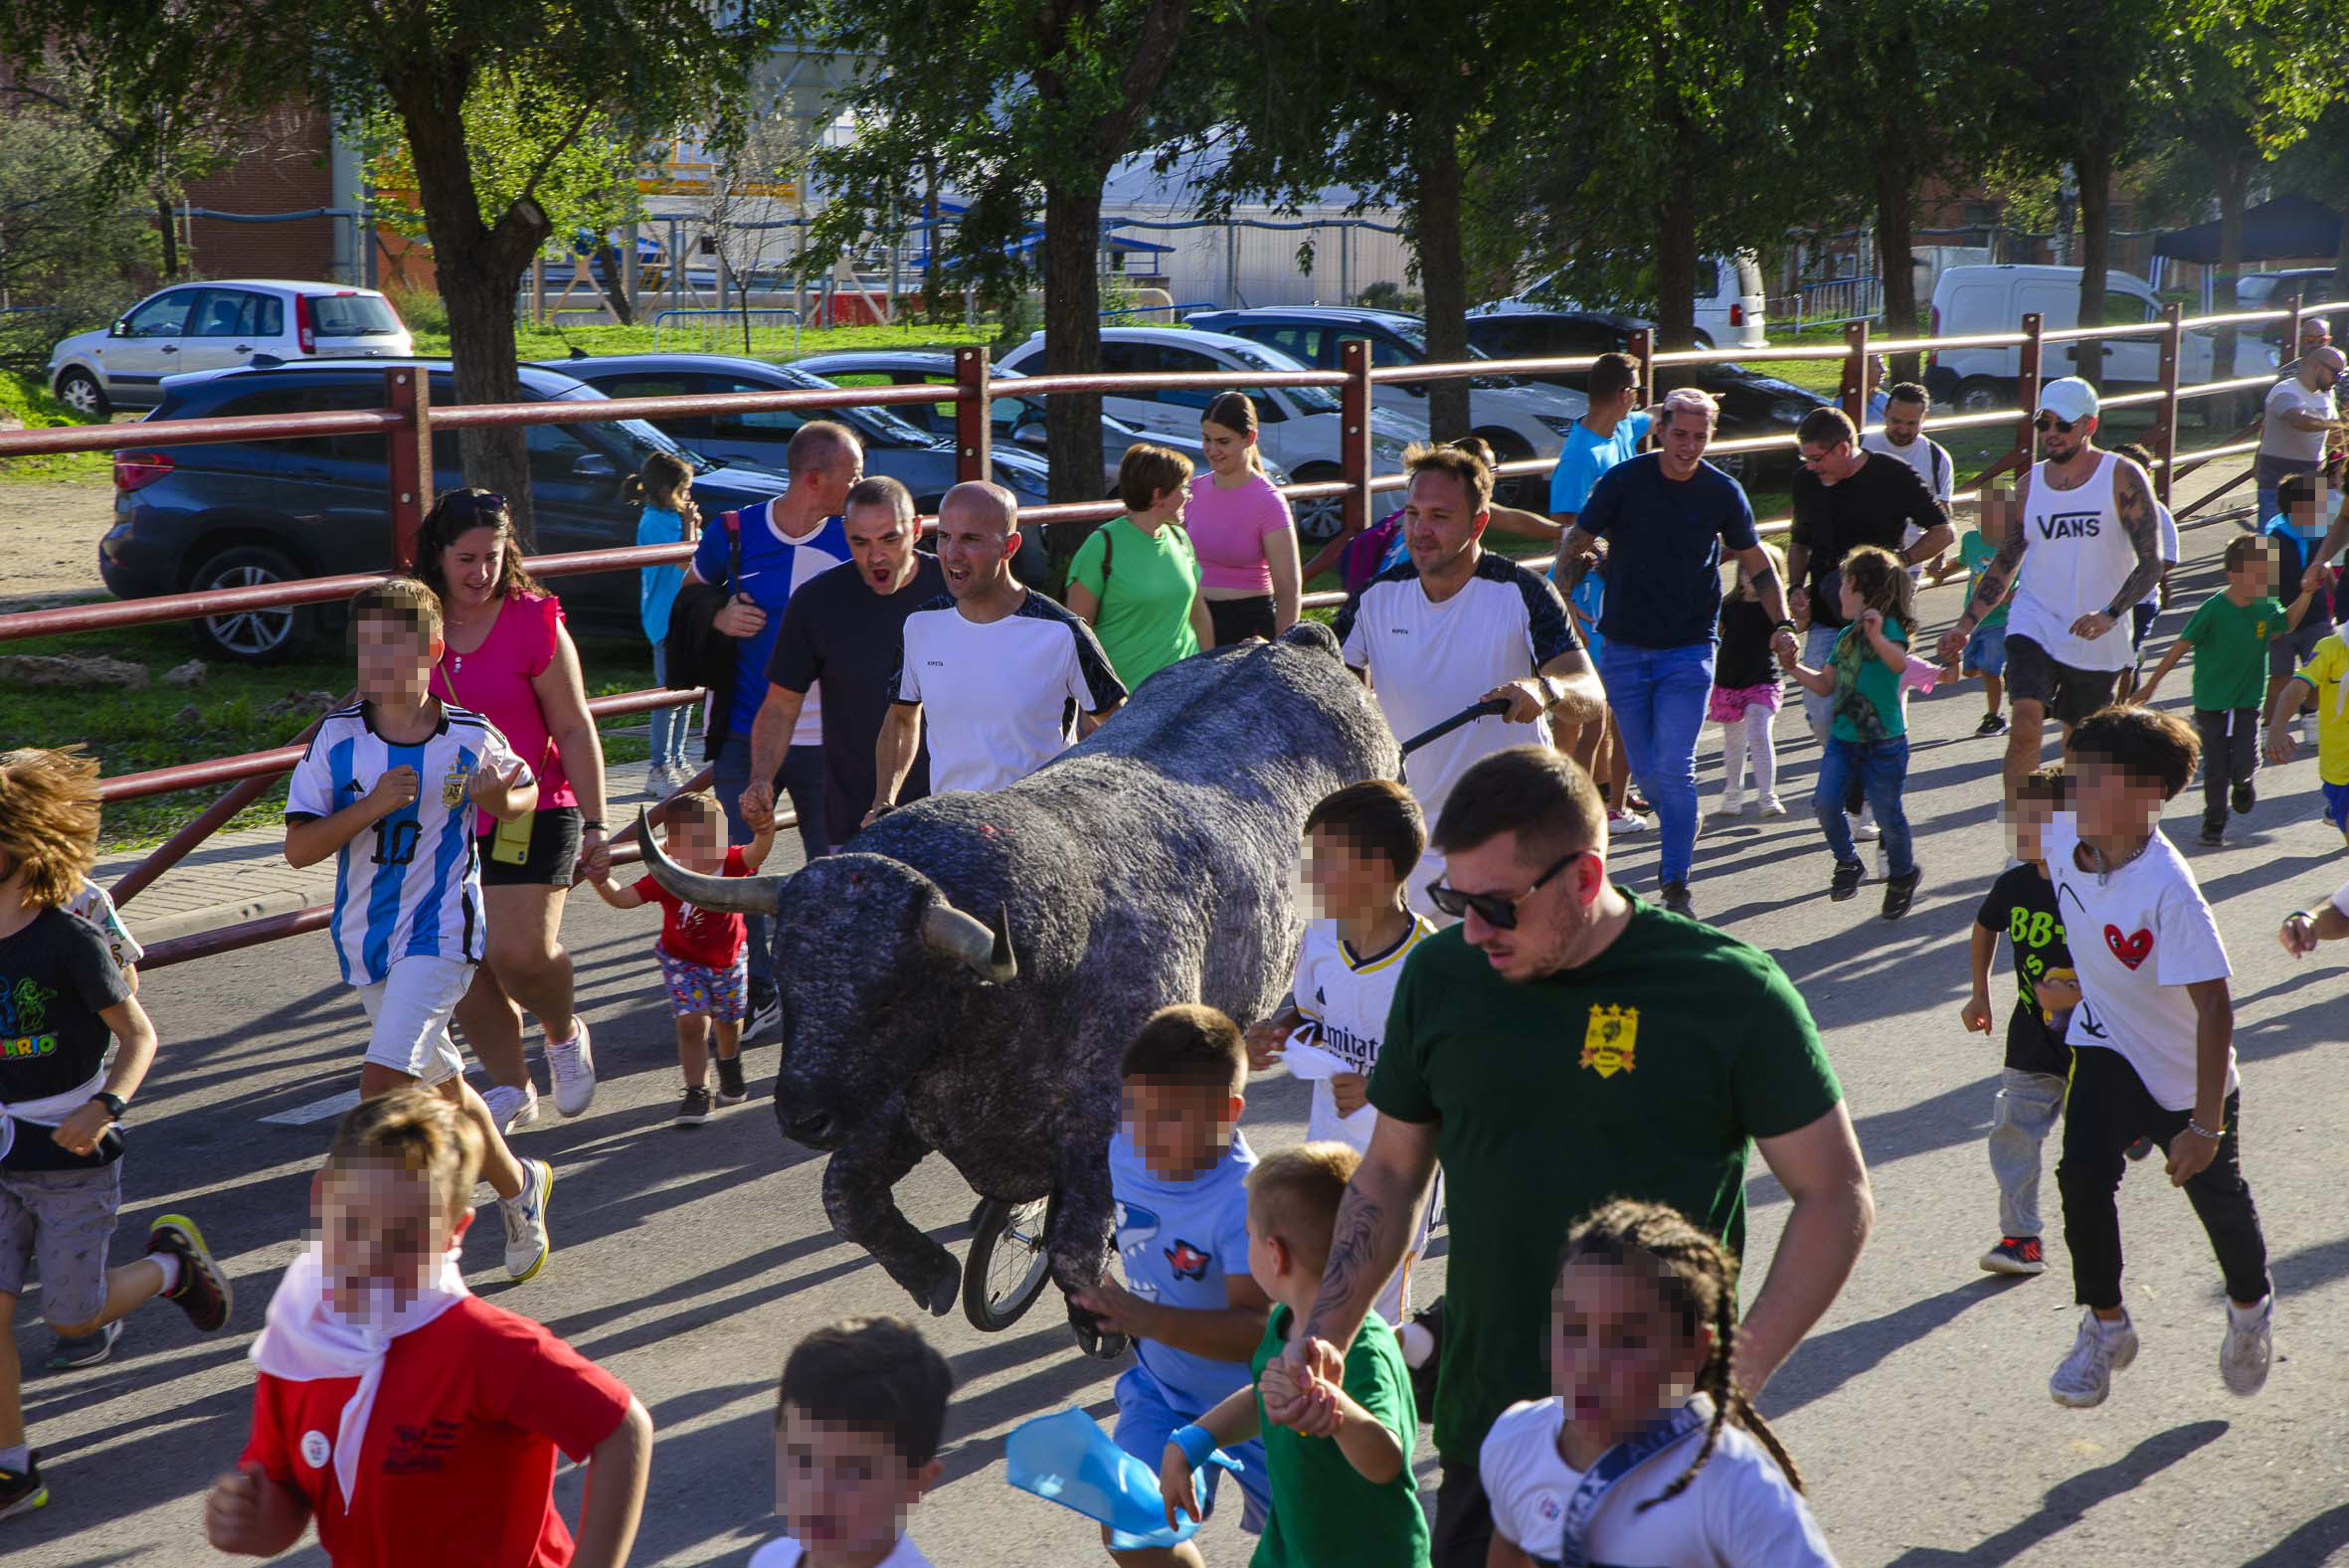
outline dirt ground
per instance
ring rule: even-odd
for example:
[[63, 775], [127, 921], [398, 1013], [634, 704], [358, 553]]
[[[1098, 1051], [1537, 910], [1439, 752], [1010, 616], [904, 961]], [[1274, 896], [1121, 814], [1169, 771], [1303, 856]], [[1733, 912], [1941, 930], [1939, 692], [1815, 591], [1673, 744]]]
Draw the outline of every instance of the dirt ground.
[[30, 608], [104, 593], [97, 569], [97, 542], [112, 524], [114, 493], [109, 474], [97, 474], [70, 479], [0, 479], [0, 610]]

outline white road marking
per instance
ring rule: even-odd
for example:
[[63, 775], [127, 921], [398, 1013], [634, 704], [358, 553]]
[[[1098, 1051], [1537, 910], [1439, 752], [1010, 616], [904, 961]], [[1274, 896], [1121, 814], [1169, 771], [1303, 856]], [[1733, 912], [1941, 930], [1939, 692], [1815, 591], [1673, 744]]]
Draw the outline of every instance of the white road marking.
[[293, 1109], [265, 1116], [257, 1120], [266, 1125], [292, 1127], [305, 1126], [344, 1115], [359, 1104], [359, 1092], [353, 1089]]

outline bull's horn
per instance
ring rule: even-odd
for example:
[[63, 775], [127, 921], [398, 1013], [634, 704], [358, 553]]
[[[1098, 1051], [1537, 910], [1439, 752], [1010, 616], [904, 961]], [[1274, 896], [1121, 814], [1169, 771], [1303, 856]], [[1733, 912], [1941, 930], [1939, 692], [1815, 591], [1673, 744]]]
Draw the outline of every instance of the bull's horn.
[[993, 932], [983, 923], [942, 898], [932, 903], [921, 918], [920, 933], [927, 947], [961, 961], [980, 977], [999, 984], [1014, 979], [1018, 968], [1008, 941], [1007, 912], [999, 912], [997, 926]]
[[722, 913], [765, 915], [775, 914], [786, 873], [731, 878], [694, 872], [677, 864], [664, 853], [643, 809], [639, 808], [638, 830], [645, 865], [656, 882], [667, 891], [698, 908]]

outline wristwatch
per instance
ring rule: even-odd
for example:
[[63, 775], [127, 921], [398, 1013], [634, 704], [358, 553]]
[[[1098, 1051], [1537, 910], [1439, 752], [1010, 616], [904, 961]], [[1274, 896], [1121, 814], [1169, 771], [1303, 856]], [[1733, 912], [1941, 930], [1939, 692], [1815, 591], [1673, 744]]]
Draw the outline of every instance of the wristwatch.
[[607, 827], [603, 821], [594, 819], [583, 820], [581, 827], [582, 833], [590, 832], [605, 833], [609, 836]]
[[109, 1092], [102, 1091], [91, 1096], [90, 1102], [99, 1105], [105, 1109], [111, 1119], [116, 1122], [120, 1122], [126, 1109], [126, 1104], [120, 1097]]

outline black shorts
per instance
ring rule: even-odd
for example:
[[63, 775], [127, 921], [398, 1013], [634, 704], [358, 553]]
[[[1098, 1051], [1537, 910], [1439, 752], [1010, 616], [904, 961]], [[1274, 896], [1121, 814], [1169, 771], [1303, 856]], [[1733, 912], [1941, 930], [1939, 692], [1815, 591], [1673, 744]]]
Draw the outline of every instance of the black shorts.
[[1435, 1516], [1431, 1533], [1431, 1562], [1434, 1568], [1483, 1568], [1495, 1529], [1490, 1503], [1482, 1485], [1477, 1462], [1446, 1461], [1442, 1464]]
[[1277, 618], [1273, 597], [1265, 595], [1242, 599], [1206, 601], [1216, 645], [1228, 646], [1254, 634], [1271, 641], [1276, 635]]
[[2037, 702], [2049, 717], [2070, 728], [2110, 703], [2120, 670], [2082, 670], [2057, 662], [2035, 639], [2009, 631], [2005, 639], [2005, 680], [2009, 702]]
[[582, 842], [582, 812], [578, 806], [556, 806], [534, 812], [531, 823], [531, 835], [526, 856], [520, 863], [501, 860], [493, 855], [495, 831], [477, 836], [476, 843], [482, 885], [548, 885], [566, 889], [572, 884]]
[[2296, 628], [2271, 640], [2269, 644], [2269, 673], [2271, 677], [2288, 679], [2299, 671], [2313, 655], [2316, 645], [2334, 629], [2332, 623], [2311, 614]]
[[2141, 602], [2131, 607], [2131, 647], [2133, 652], [2140, 652], [2145, 638], [2159, 616], [2159, 607], [2155, 604]]

